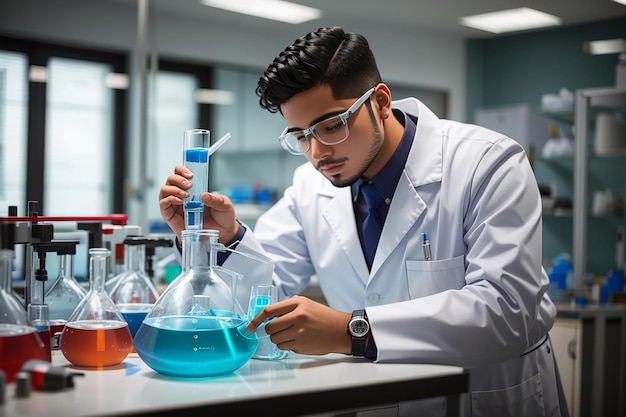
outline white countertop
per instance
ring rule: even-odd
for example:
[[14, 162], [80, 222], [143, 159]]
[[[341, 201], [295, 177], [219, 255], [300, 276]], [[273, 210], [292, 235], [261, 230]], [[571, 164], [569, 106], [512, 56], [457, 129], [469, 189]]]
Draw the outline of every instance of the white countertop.
[[[441, 395], [457, 395], [467, 391], [468, 376], [460, 367], [414, 364], [374, 364], [368, 360], [341, 355], [302, 356], [291, 353], [289, 358], [277, 361], [251, 360], [235, 372], [225, 376], [209, 378], [178, 378], [165, 376], [154, 372], [136, 354], [132, 354], [120, 365], [101, 370], [75, 369], [86, 375], [74, 377], [75, 387], [59, 391], [33, 391], [28, 398], [15, 398], [15, 384], [7, 385], [5, 404], [0, 404], [0, 417], [52, 416], [161, 415], [185, 412], [220, 412], [235, 416], [239, 412], [261, 415], [293, 415], [352, 408]], [[54, 366], [71, 366], [59, 351], [53, 351]], [[277, 403], [282, 411], [277, 413]], [[361, 395], [354, 395], [356, 389]]]

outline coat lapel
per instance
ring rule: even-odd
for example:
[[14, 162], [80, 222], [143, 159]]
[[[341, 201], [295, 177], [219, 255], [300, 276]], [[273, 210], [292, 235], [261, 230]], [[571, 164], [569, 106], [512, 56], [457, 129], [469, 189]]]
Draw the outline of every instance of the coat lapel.
[[379, 271], [389, 256], [397, 247], [428, 206], [419, 193], [420, 186], [441, 181], [442, 169], [442, 133], [439, 129], [439, 118], [416, 99], [405, 99], [393, 104], [397, 107], [406, 112], [417, 116], [416, 132], [406, 164], [395, 191], [382, 232], [381, 237], [373, 263], [371, 273], [372, 278]]
[[378, 247], [372, 265], [371, 275], [374, 276], [379, 269], [392, 252], [399, 244], [404, 237], [415, 223], [427, 206], [415, 189], [405, 172], [403, 172], [393, 197], [382, 232]]
[[350, 262], [354, 270], [361, 279], [366, 284], [369, 274], [357, 232], [351, 193], [350, 187], [335, 188], [329, 181], [321, 192], [324, 194], [328, 194], [332, 195], [328, 205], [324, 210], [322, 214], [328, 224], [341, 248]]

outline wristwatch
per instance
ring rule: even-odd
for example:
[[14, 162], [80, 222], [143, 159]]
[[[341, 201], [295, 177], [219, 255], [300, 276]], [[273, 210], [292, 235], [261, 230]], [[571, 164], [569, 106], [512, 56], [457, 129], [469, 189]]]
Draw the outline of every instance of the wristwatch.
[[365, 310], [361, 309], [362, 310], [354, 310], [350, 321], [349, 322], [347, 331], [352, 340], [352, 356], [364, 356], [366, 348], [366, 337], [370, 330], [370, 326], [365, 313]]

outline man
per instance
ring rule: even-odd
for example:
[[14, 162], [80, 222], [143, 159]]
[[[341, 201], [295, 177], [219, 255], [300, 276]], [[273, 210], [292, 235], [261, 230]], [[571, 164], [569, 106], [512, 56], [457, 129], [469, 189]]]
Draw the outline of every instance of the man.
[[[205, 209], [204, 227], [220, 229], [221, 241], [256, 245], [276, 263], [274, 281], [283, 300], [266, 308], [249, 325], [250, 332], [269, 316], [275, 318], [265, 326], [272, 339], [281, 349], [304, 354], [343, 353], [364, 356], [378, 362], [414, 362], [459, 365], [471, 371], [465, 416], [567, 416], [567, 407], [559, 399], [559, 379], [548, 334], [555, 318], [555, 307], [546, 294], [549, 281], [541, 265], [541, 204], [537, 184], [523, 148], [510, 138], [484, 128], [439, 119], [416, 98], [392, 102], [390, 89], [383, 83], [366, 38], [338, 27], [322, 28], [299, 39], [285, 49], [267, 69], [256, 87], [262, 108], [282, 114], [287, 126], [279, 141], [291, 153], [304, 155], [310, 163], [299, 167], [283, 197], [258, 220], [254, 233], [236, 221], [233, 206], [227, 197], [205, 193], [202, 197]], [[163, 217], [178, 236], [184, 226], [182, 204], [191, 174], [178, 165], [161, 190], [160, 206]], [[400, 405], [400, 414], [413, 416], [419, 409], [431, 416], [444, 413], [443, 398]], [[316, 275], [329, 306], [296, 295], [305, 289], [312, 275]], [[362, 326], [347, 326], [352, 318]]]

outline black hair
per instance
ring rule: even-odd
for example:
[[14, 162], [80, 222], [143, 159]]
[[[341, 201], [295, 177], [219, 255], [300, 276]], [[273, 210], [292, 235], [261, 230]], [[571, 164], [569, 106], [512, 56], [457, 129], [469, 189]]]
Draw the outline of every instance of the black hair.
[[259, 102], [261, 107], [273, 113], [279, 112], [281, 105], [295, 95], [319, 85], [327, 85], [331, 87], [335, 99], [358, 97], [368, 89], [380, 83], [381, 79], [374, 56], [366, 39], [361, 34], [347, 33], [340, 27], [324, 27], [299, 38], [276, 57], [259, 80], [256, 93], [260, 98]]

